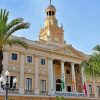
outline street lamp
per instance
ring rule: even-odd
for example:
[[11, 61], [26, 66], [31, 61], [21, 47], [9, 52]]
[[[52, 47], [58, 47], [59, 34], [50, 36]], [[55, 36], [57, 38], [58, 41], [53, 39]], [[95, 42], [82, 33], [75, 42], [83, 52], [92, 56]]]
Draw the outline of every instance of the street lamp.
[[6, 90], [5, 100], [8, 100], [8, 91], [10, 90], [14, 90], [16, 88], [17, 78], [14, 78], [13, 83], [13, 88], [10, 88], [9, 78], [10, 74], [8, 70], [5, 72], [6, 80], [5, 79], [2, 75], [0, 78], [1, 87], [5, 92]]

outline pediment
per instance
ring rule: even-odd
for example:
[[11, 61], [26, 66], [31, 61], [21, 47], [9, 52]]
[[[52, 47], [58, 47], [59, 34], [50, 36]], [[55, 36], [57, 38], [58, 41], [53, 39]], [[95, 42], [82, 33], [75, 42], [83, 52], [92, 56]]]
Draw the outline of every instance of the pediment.
[[54, 50], [58, 53], [60, 53], [65, 55], [69, 55], [75, 57], [86, 58], [86, 55], [83, 53], [79, 51], [72, 47], [72, 45], [67, 45], [62, 47], [61, 47], [57, 49]]

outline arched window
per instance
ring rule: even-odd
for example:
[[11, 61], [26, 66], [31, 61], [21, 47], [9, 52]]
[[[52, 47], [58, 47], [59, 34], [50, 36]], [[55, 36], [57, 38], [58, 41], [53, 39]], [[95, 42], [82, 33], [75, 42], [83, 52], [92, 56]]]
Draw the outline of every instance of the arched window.
[[48, 13], [47, 11], [47, 15], [48, 17]]
[[51, 16], [51, 11], [49, 11], [49, 16]]
[[56, 83], [61, 83], [61, 81], [62, 80], [58, 79], [57, 78]]
[[54, 11], [52, 11], [52, 16], [54, 16]]

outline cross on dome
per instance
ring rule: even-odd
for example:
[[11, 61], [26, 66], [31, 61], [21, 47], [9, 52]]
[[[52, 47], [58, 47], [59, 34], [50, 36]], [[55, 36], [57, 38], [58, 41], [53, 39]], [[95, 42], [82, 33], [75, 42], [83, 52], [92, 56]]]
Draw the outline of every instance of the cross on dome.
[[50, 4], [51, 6], [51, 1], [53, 0], [50, 0]]

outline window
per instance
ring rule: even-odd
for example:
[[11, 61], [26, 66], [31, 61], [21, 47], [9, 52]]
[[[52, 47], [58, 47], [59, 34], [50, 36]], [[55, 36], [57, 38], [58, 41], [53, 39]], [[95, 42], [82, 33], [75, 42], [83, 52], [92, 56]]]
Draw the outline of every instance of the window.
[[41, 59], [41, 65], [45, 65], [45, 59]]
[[99, 97], [100, 95], [100, 86], [97, 86], [97, 91]]
[[54, 11], [52, 11], [52, 15], [54, 16]]
[[41, 80], [40, 84], [41, 90], [42, 91], [46, 91], [46, 80]]
[[[10, 88], [13, 88], [14, 85], [13, 84], [14, 77], [15, 78], [17, 77], [15, 76], [10, 76]], [[15, 86], [15, 88], [16, 88], [16, 87]]]
[[12, 53], [12, 60], [17, 60], [17, 54], [16, 53]]
[[70, 69], [66, 69], [66, 74], [70, 74]]
[[71, 92], [71, 86], [67, 86], [67, 91], [70, 92]]
[[89, 85], [89, 94], [92, 94], [92, 85]]
[[48, 13], [47, 11], [47, 15], [48, 17]]
[[76, 67], [75, 69], [75, 73], [78, 74], [80, 73], [80, 71], [79, 67]]
[[51, 16], [51, 11], [49, 11], [49, 16]]
[[28, 63], [32, 63], [32, 56], [27, 56], [27, 61]]
[[32, 90], [32, 78], [26, 78], [26, 89], [28, 90]]

